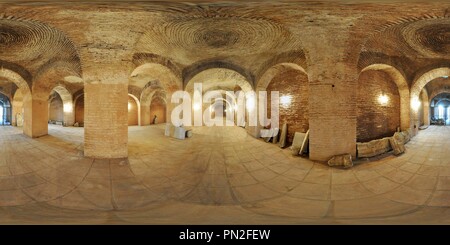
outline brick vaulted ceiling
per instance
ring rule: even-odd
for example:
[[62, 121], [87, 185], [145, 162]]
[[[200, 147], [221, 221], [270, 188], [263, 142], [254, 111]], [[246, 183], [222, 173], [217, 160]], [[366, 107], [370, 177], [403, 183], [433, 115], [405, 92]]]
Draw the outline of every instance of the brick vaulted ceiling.
[[[313, 50], [319, 48], [321, 36], [319, 28], [335, 35], [337, 45], [345, 46], [339, 48], [342, 58], [358, 70], [374, 63], [390, 64], [399, 68], [409, 82], [417, 75], [417, 71], [429, 69], [429, 66], [450, 65], [450, 3], [441, 1], [426, 3], [414, 3], [382, 1], [315, 1], [299, 2], [291, 1], [277, 2], [265, 1], [257, 3], [233, 2], [214, 2], [198, 1], [193, 3], [171, 2], [96, 2], [42, 2], [0, 1], [0, 65], [20, 73], [30, 84], [42, 73], [54, 66], [63, 68], [64, 72], [55, 73], [55, 80], [70, 77], [83, 77], [103, 67], [128, 71], [122, 79], [127, 79], [136, 67], [147, 62], [159, 63], [171, 70], [184, 83], [206, 68], [228, 68], [237, 71], [254, 85], [266, 70], [273, 65], [284, 62], [297, 63], [308, 72], [308, 66], [315, 62]], [[332, 53], [334, 47], [322, 47]], [[137, 83], [141, 87], [146, 85]]]

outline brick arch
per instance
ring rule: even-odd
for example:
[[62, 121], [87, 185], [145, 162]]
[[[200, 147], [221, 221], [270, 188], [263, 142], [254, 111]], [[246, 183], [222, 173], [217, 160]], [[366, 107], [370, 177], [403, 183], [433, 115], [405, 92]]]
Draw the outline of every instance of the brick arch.
[[422, 74], [415, 79], [411, 88], [411, 99], [417, 98], [419, 96], [420, 92], [425, 86], [427, 83], [436, 78], [444, 76], [450, 76], [450, 67], [439, 67], [441, 68], [436, 68]]
[[372, 64], [362, 69], [360, 74], [366, 71], [371, 70], [375, 70], [382, 71], [388, 74], [393, 80], [397, 86], [399, 92], [400, 98], [400, 126], [402, 130], [406, 130], [410, 128], [411, 124], [410, 119], [410, 93], [408, 83], [404, 76], [398, 69], [393, 66], [386, 64], [376, 63], [378, 64]]
[[23, 133], [28, 136], [33, 137], [32, 112], [32, 100], [30, 87], [26, 81], [22, 76], [15, 72], [11, 70], [3, 68], [0, 68], [0, 78], [4, 79], [17, 85], [19, 89], [23, 96], [23, 106], [24, 110], [23, 121]]
[[11, 70], [3, 68], [0, 68], [0, 78], [2, 78], [6, 80], [15, 84], [20, 89], [21, 89], [24, 94], [29, 93], [31, 93], [30, 88], [28, 85], [28, 84], [24, 78], [22, 76], [15, 72]]
[[250, 72], [239, 65], [224, 61], [220, 60], [205, 60], [207, 61], [202, 61], [191, 65], [183, 70], [183, 81], [184, 89], [186, 89], [191, 81], [197, 76], [201, 74], [207, 73], [214, 69], [220, 69], [224, 71], [228, 71], [238, 75], [239, 77], [243, 77], [242, 81], [243, 80], [247, 81], [253, 88], [254, 84], [254, 75]]
[[0, 91], [0, 94], [4, 96], [4, 97], [8, 99], [6, 102], [9, 103], [6, 105], [11, 105], [11, 99], [12, 99], [9, 95], [4, 93], [5, 92]]
[[441, 98], [443, 99], [439, 99], [436, 103], [435, 105], [438, 105], [440, 102], [445, 101], [449, 101], [450, 103], [450, 99], [446, 98]]
[[[203, 85], [203, 92], [207, 91], [210, 87], [214, 86], [218, 86], [218, 84], [227, 86], [232, 85], [236, 86], [237, 85], [245, 92], [253, 91], [252, 81], [244, 74], [234, 69], [218, 67], [212, 67], [201, 71], [192, 76], [192, 78], [187, 81], [185, 85], [185, 90], [189, 92], [193, 92], [194, 84], [196, 82], [201, 82]], [[206, 85], [213, 85], [209, 87]]]
[[[154, 95], [157, 93], [164, 93], [166, 92], [162, 89], [160, 88], [156, 88], [146, 87], [141, 93], [140, 99], [141, 103], [141, 105], [146, 106], [150, 106], [152, 100]], [[165, 100], [168, 98], [164, 98]]]
[[[288, 96], [289, 104], [285, 105], [280, 102], [278, 108], [280, 125], [287, 123], [287, 139], [288, 143], [292, 143], [295, 132], [301, 132], [306, 133], [309, 129], [309, 99], [309, 77], [304, 67], [296, 63], [288, 62], [282, 62], [269, 67], [260, 77], [256, 85], [256, 92], [267, 91], [267, 107], [262, 109], [267, 111], [267, 115], [272, 119], [272, 91], [278, 91], [280, 96]], [[257, 132], [260, 131], [260, 128], [256, 128]]]
[[265, 90], [275, 76], [276, 76], [282, 72], [288, 70], [286, 69], [291, 69], [300, 71], [305, 74], [308, 75], [304, 68], [299, 65], [295, 63], [280, 63], [271, 67], [266, 70], [258, 81], [256, 87], [256, 91], [258, 91]]
[[441, 94], [447, 93], [450, 94], [450, 88], [440, 88], [440, 89], [433, 91], [429, 97], [429, 102], [431, 102], [431, 100], [432, 100], [437, 96]]
[[450, 76], [450, 67], [440, 67], [428, 71], [424, 73], [417, 76], [412, 85], [411, 90], [411, 96], [410, 96], [412, 112], [412, 116], [414, 127], [414, 132], [417, 133], [418, 127], [420, 123], [419, 114], [417, 108], [420, 103], [420, 93], [425, 86], [427, 84], [434, 79], [439, 77], [446, 76]]
[[168, 92], [174, 92], [182, 89], [182, 84], [181, 79], [176, 76], [171, 69], [163, 65], [156, 63], [146, 63], [139, 66], [134, 69], [130, 76], [130, 85], [134, 78], [135, 79], [142, 74], [150, 74], [151, 78], [151, 82], [147, 81], [143, 84], [136, 85], [138, 86], [141, 85], [144, 89], [148, 86], [154, 86], [161, 87]]
[[32, 88], [33, 99], [47, 100], [49, 94], [55, 87], [65, 83], [66, 82], [66, 78], [70, 77], [73, 79], [75, 78], [82, 81], [79, 75], [78, 71], [74, 70], [74, 68], [70, 67], [67, 62], [57, 62], [41, 70], [39, 74], [33, 79], [33, 83]]

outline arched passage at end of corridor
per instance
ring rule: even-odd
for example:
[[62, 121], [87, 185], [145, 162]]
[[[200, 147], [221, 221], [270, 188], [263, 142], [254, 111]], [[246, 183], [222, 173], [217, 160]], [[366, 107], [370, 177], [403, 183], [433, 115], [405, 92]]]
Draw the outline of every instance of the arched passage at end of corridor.
[[155, 92], [152, 97], [151, 99], [150, 106], [150, 120], [151, 118], [150, 124], [156, 124], [163, 123], [167, 122], [167, 102], [165, 93], [161, 92]]
[[156, 115], [158, 119], [155, 122], [160, 123], [167, 121], [171, 117], [168, 110], [166, 101], [167, 101], [165, 90], [162, 88], [155, 88], [149, 86], [144, 89], [141, 94], [140, 105], [140, 113], [141, 111], [140, 124], [142, 126], [147, 125], [154, 124], [154, 116]]
[[[421, 116], [423, 116], [420, 111], [423, 106], [421, 100], [424, 100], [421, 97], [421, 93], [427, 84], [433, 80], [440, 77], [450, 77], [450, 67], [440, 67], [428, 71], [422, 74], [415, 79], [412, 85], [411, 90], [411, 103], [410, 101], [411, 109], [411, 116], [413, 123], [413, 127], [415, 135], [416, 134], [421, 123]], [[427, 101], [428, 103], [428, 96]]]
[[410, 106], [409, 87], [405, 78], [401, 72], [393, 66], [385, 64], [373, 64], [362, 69], [358, 78], [357, 111], [357, 141], [363, 142], [388, 136], [392, 136], [399, 126], [401, 130], [408, 130], [410, 127]]
[[287, 123], [287, 139], [288, 143], [292, 143], [295, 132], [301, 132], [306, 133], [309, 129], [309, 82], [308, 75], [303, 67], [294, 63], [280, 63], [269, 68], [261, 77], [257, 84], [256, 91], [267, 91], [268, 96], [267, 109], [268, 119], [271, 115], [271, 91], [279, 91], [279, 114], [280, 128], [283, 123]]
[[430, 96], [429, 97], [429, 101], [431, 105], [432, 100], [436, 97], [442, 94], [450, 94], [450, 88], [442, 88], [431, 92]]
[[74, 121], [76, 126], [83, 127], [84, 125], [84, 93], [82, 90], [79, 94], [75, 93], [74, 97]]
[[7, 125], [11, 125], [12, 120], [11, 113], [11, 105], [10, 98], [6, 95], [0, 92], [0, 126]]
[[140, 103], [139, 101], [134, 95], [128, 94], [128, 106], [127, 104], [128, 112], [128, 126], [132, 126], [139, 125], [140, 117]]
[[202, 84], [203, 92], [209, 91], [213, 88], [218, 88], [227, 91], [234, 91], [235, 86], [238, 86], [245, 92], [253, 91], [253, 87], [251, 81], [248, 81], [245, 76], [234, 70], [226, 68], [209, 68], [209, 69], [201, 71], [193, 76], [186, 84], [185, 91], [192, 93], [194, 92], [194, 84]]
[[430, 118], [432, 118], [432, 124], [436, 124], [441, 125], [442, 123], [441, 119], [442, 120], [444, 121], [446, 125], [450, 125], [450, 91], [446, 92], [443, 92], [438, 94], [430, 99]]
[[[150, 115], [150, 108], [153, 97], [155, 93], [164, 93], [165, 95], [164, 100], [168, 96], [177, 91], [182, 89], [182, 84], [181, 80], [172, 70], [165, 66], [158, 63], [144, 63], [134, 69], [129, 78], [129, 86], [133, 86], [140, 89], [140, 95], [138, 100], [136, 97], [135, 101], [139, 101], [139, 115], [138, 124], [142, 126], [151, 124], [154, 117], [154, 115]], [[164, 118], [169, 118], [172, 108], [170, 103], [166, 105], [166, 110]]]
[[52, 89], [49, 100], [49, 121], [61, 122], [64, 126], [73, 126], [75, 118], [74, 113], [74, 108], [72, 94], [64, 87], [59, 85]]
[[[212, 108], [209, 103], [215, 104], [215, 101], [209, 101], [210, 97], [206, 102], [203, 97], [209, 92], [217, 92], [217, 96], [216, 100], [220, 100], [219, 105], [222, 101], [226, 101], [226, 92], [229, 92], [234, 95], [237, 91], [241, 91], [247, 93], [254, 91], [252, 83], [242, 74], [235, 70], [227, 68], [213, 68], [215, 67], [200, 71], [194, 75], [190, 74], [191, 79], [186, 82], [185, 91], [188, 92], [192, 99], [193, 109], [192, 119], [194, 124], [194, 118], [198, 113], [194, 112], [201, 110], [203, 118], [209, 118], [205, 113], [211, 113], [211, 118], [217, 118], [219, 125], [223, 125], [222, 122], [226, 119], [221, 116], [206, 110], [209, 110]], [[228, 118], [230, 122], [234, 121], [235, 125], [244, 126], [245, 122], [237, 122], [237, 115], [242, 111], [237, 111], [235, 106], [229, 104], [227, 108], [222, 108], [224, 111], [229, 109], [229, 113], [235, 113]], [[251, 110], [257, 110], [257, 107], [254, 108], [246, 107], [245, 120], [247, 123], [247, 130], [252, 129], [248, 125], [249, 118], [247, 117]], [[213, 122], [206, 123], [203, 119], [203, 125], [214, 124]], [[222, 103], [226, 107], [227, 103]], [[200, 86], [197, 85], [201, 85], [201, 92], [200, 90]], [[233, 115], [234, 120], [231, 120]]]

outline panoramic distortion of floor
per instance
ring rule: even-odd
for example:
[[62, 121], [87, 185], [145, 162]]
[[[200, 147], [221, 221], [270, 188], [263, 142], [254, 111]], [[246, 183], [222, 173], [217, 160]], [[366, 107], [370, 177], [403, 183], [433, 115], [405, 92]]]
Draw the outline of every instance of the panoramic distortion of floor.
[[382, 158], [363, 161], [350, 170], [333, 169], [323, 164], [290, 155], [290, 150], [249, 137], [243, 128], [234, 127], [194, 128], [194, 137], [183, 141], [163, 136], [164, 131], [162, 126], [129, 127], [129, 160], [95, 160], [82, 157], [83, 128], [49, 127], [50, 135], [34, 140], [23, 135], [19, 128], [0, 126], [0, 223], [99, 223], [200, 224], [292, 224], [307, 223], [450, 223], [450, 127], [432, 126], [421, 132], [407, 144], [407, 152], [399, 157], [387, 155]]

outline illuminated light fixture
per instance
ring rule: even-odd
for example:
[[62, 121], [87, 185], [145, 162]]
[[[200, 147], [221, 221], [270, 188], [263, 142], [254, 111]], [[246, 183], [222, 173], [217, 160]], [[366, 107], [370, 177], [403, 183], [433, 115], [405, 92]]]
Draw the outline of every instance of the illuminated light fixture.
[[381, 94], [378, 98], [378, 102], [382, 105], [387, 105], [387, 104], [389, 101], [389, 97], [387, 95], [383, 94]]
[[197, 111], [201, 109], [201, 107], [199, 103], [194, 103], [193, 108], [196, 112]]
[[449, 76], [443, 76], [441, 77], [447, 79]]
[[73, 111], [72, 105], [69, 103], [67, 103], [63, 105], [63, 110], [64, 112], [69, 113]]
[[290, 106], [292, 98], [292, 96], [288, 95], [284, 95], [280, 97], [280, 102], [283, 107], [287, 107]]
[[419, 110], [421, 104], [420, 100], [416, 97], [412, 99], [411, 102], [411, 106], [413, 110], [418, 111], [418, 108]]
[[128, 103], [128, 111], [130, 111], [132, 107], [131, 103], [129, 101]]
[[247, 110], [251, 111], [252, 110], [255, 108], [255, 100], [254, 96], [250, 96], [247, 98], [246, 105]]

